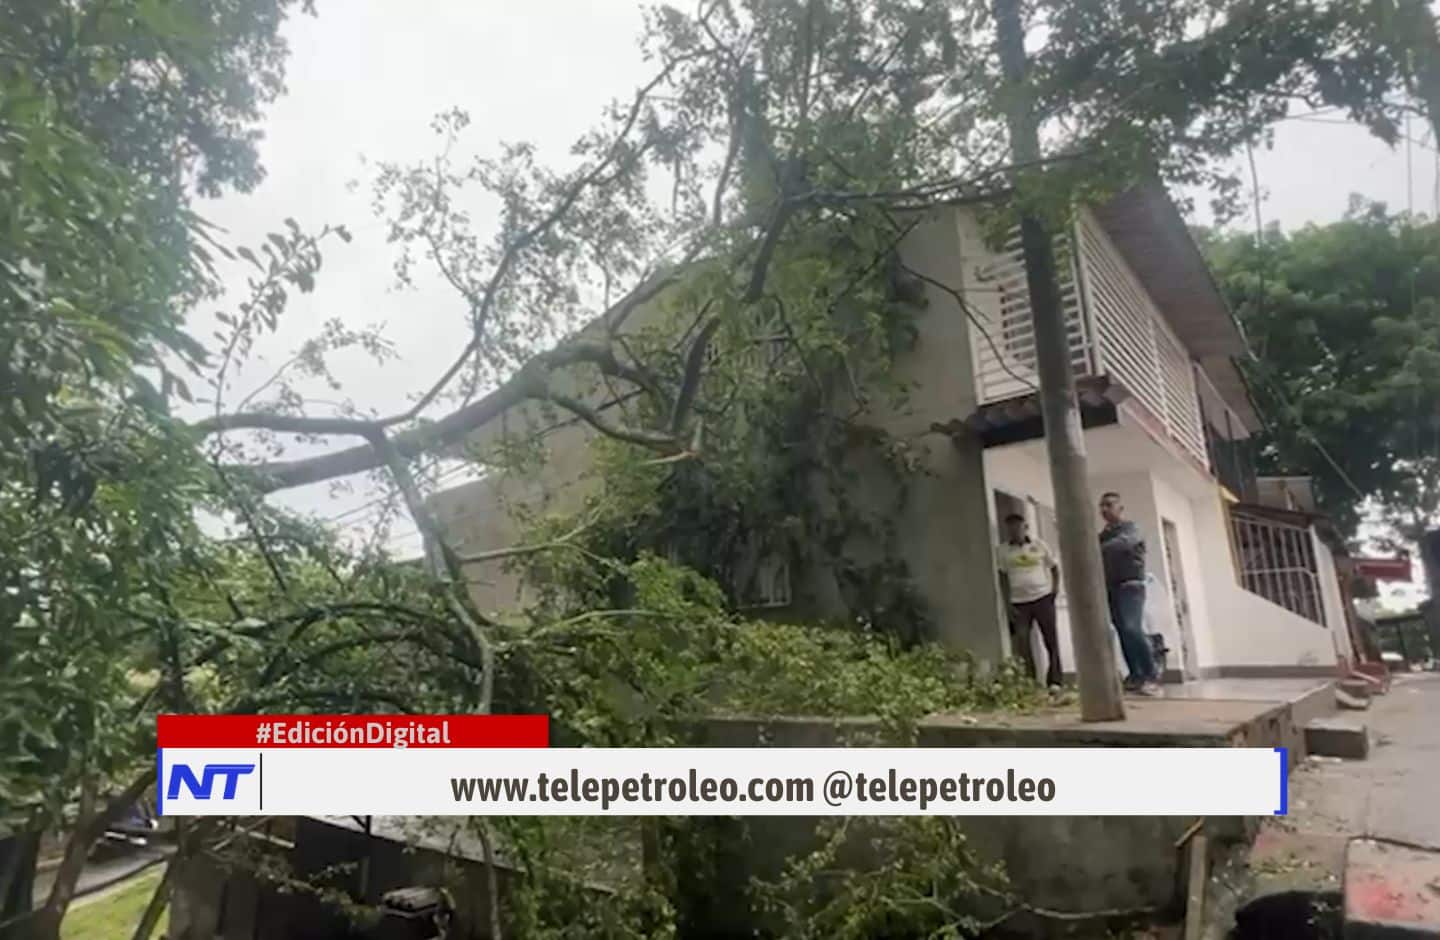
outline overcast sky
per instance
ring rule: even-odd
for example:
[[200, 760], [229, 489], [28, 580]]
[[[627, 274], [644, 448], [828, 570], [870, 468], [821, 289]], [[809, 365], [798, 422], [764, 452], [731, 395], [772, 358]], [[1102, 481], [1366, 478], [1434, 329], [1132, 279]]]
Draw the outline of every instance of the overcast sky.
[[[564, 161], [572, 139], [593, 125], [606, 102], [628, 94], [649, 75], [636, 47], [642, 8], [629, 0], [530, 0], [526, 4], [429, 0], [421, 5], [385, 0], [320, 0], [318, 17], [299, 17], [289, 22], [289, 94], [272, 106], [263, 126], [262, 158], [269, 176], [256, 192], [208, 203], [202, 211], [241, 244], [254, 244], [289, 215], [306, 227], [343, 222], [356, 234], [352, 244], [330, 246], [316, 292], [291, 304], [282, 330], [259, 346], [271, 367], [332, 316], [355, 325], [382, 321], [401, 358], [379, 369], [357, 357], [339, 360], [344, 391], [360, 406], [392, 410], [439, 372], [465, 340], [464, 310], [454, 293], [431, 282], [404, 293], [393, 290], [392, 253], [370, 208], [365, 160], [408, 161], [432, 157], [438, 146], [428, 124], [437, 112], [460, 105], [473, 117], [460, 153], [493, 153], [498, 140], [534, 142], [543, 160]], [[1405, 148], [1391, 151], [1359, 127], [1318, 118], [1281, 124], [1274, 149], [1256, 154], [1266, 217], [1288, 227], [1337, 219], [1352, 192], [1431, 214], [1435, 206], [1436, 154], [1424, 128], [1413, 126], [1408, 186]], [[371, 497], [362, 491], [336, 495], [322, 485], [284, 495], [286, 504], [363, 523], [368, 516], [354, 510]], [[241, 377], [239, 396], [265, 377], [266, 362], [257, 362]]]

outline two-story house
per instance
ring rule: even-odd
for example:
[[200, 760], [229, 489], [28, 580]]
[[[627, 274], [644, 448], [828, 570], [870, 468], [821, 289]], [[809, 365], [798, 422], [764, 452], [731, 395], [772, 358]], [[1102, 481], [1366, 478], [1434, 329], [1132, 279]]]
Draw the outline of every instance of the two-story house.
[[[1338, 664], [1352, 659], [1348, 611], [1332, 551], [1312, 506], [1281, 507], [1249, 466], [1247, 440], [1260, 421], [1236, 362], [1249, 351], [1176, 207], [1157, 184], [1132, 189], [1105, 205], [1080, 211], [1069, 236], [1062, 282], [1094, 496], [1116, 490], [1148, 539], [1151, 580], [1147, 608], [1149, 630], [1165, 636], [1171, 668], [1181, 676], [1334, 674]], [[986, 249], [971, 220], [961, 215], [956, 250], [974, 315], [968, 332], [976, 402], [964, 422], [983, 444], [981, 465], [993, 521], [1014, 510], [1027, 515], [1042, 538], [1055, 542], [1052, 494], [1037, 401], [1030, 308], [1018, 246], [999, 253]], [[1061, 628], [1062, 661], [1073, 663], [1068, 629]]]
[[[1176, 207], [1158, 184], [1136, 187], [1103, 206], [1081, 209], [1061, 245], [1062, 285], [1094, 497], [1115, 490], [1148, 539], [1151, 580], [1147, 609], [1148, 631], [1165, 636], [1171, 677], [1331, 674], [1352, 658], [1346, 606], [1331, 550], [1318, 534], [1313, 514], [1266, 507], [1244, 455], [1259, 420], [1236, 361], [1249, 352]], [[995, 573], [998, 521], [1011, 512], [1025, 514], [1037, 535], [1056, 545], [1053, 499], [1038, 402], [1030, 308], [1018, 243], [996, 249], [983, 235], [978, 215], [969, 208], [951, 207], [933, 212], [899, 246], [903, 264], [922, 275], [927, 302], [915, 321], [919, 339], [894, 365], [913, 390], [904, 409], [875, 405], [868, 419], [896, 437], [929, 440], [898, 525], [901, 552], [940, 641], [990, 661], [1010, 653]], [[497, 475], [435, 495], [434, 506], [466, 553], [513, 543], [515, 505], [574, 508], [589, 485], [584, 474], [592, 431], [575, 420], [548, 425], [540, 441], [547, 453], [541, 473], [522, 476]], [[829, 614], [824, 570], [779, 558], [765, 570], [758, 602], [779, 609], [807, 599], [798, 616]], [[494, 564], [476, 568], [474, 592], [483, 607], [502, 608], [516, 603], [526, 588]], [[504, 427], [537, 420], [529, 404], [477, 431], [469, 451], [497, 445]], [[1073, 670], [1074, 661], [1063, 595], [1060, 599], [1062, 661]]]

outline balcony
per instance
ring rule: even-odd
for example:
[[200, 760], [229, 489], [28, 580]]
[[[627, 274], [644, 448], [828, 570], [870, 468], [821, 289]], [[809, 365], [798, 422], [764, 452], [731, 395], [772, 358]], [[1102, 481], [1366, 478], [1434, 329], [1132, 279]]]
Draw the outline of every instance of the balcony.
[[[1197, 387], [1198, 367], [1097, 218], [1088, 211], [1081, 213], [1072, 230], [1057, 239], [1057, 257], [1072, 367], [1082, 386], [1082, 407], [1098, 391], [1117, 385], [1151, 430], [1176, 445], [1208, 471], [1211, 464]], [[982, 407], [1031, 395], [1038, 389], [1032, 316], [1017, 228], [1000, 251], [972, 270], [971, 296], [987, 298], [972, 305], [972, 347], [979, 403]]]

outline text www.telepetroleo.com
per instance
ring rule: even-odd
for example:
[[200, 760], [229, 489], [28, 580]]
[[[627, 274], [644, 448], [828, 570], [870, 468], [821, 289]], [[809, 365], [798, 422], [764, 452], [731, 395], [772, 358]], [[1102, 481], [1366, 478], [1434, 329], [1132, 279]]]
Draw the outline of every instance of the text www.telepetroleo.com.
[[158, 719], [157, 794], [165, 815], [618, 815], [1284, 815], [1288, 754], [1277, 748], [993, 748], [949, 747], [551, 748], [546, 716], [240, 715], [212, 716], [166, 715]]
[[755, 803], [770, 802], [807, 807], [819, 799], [832, 808], [849, 800], [887, 806], [912, 804], [922, 812], [938, 802], [1048, 802], [1055, 799], [1054, 780], [1019, 777], [1009, 768], [1001, 778], [970, 777], [967, 773], [941, 779], [905, 777], [892, 767], [879, 776], [834, 769], [818, 781], [811, 777], [761, 777], [745, 779], [703, 777], [692, 767], [684, 775], [670, 778], [643, 773], [638, 777], [584, 777], [573, 767], [568, 775], [553, 778], [543, 771], [533, 778], [451, 777], [451, 789], [456, 802], [502, 803], [537, 802], [598, 804], [601, 809], [649, 803]]

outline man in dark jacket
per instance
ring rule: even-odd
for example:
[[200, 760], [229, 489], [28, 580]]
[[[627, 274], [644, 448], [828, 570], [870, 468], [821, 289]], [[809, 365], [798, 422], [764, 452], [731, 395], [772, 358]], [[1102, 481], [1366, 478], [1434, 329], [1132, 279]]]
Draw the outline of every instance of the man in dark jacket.
[[1152, 696], [1160, 693], [1152, 651], [1144, 630], [1145, 574], [1146, 544], [1137, 526], [1123, 517], [1124, 508], [1118, 493], [1108, 492], [1101, 497], [1100, 512], [1106, 524], [1099, 537], [1111, 617], [1119, 638], [1128, 673], [1126, 689], [1137, 694]]

